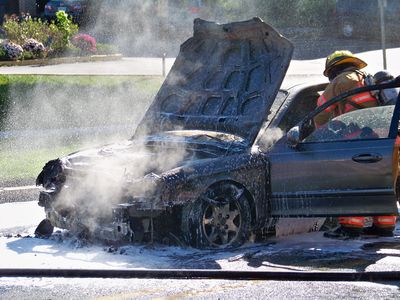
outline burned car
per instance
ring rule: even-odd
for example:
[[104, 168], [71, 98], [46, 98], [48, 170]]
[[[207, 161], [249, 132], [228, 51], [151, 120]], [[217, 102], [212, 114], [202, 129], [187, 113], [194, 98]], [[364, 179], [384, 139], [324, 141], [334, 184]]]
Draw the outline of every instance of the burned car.
[[[246, 242], [250, 236], [262, 235], [273, 228], [275, 220], [280, 217], [344, 216], [349, 215], [397, 215], [395, 186], [398, 154], [395, 145], [400, 107], [392, 105], [354, 111], [337, 118], [320, 128], [313, 128], [312, 116], [328, 106], [323, 106], [315, 110], [317, 99], [327, 83], [302, 85], [285, 89], [280, 88], [293, 53], [292, 44], [259, 18], [222, 25], [198, 19], [194, 21], [194, 36], [181, 45], [180, 52], [171, 70], [132, 138], [126, 142], [78, 152], [47, 163], [37, 178], [37, 184], [44, 187], [38, 203], [45, 208], [46, 218], [38, 228], [39, 233], [50, 234], [53, 226], [106, 240], [139, 242], [173, 240], [196, 247], [234, 247]], [[355, 136], [343, 134], [347, 130], [359, 130], [377, 133]], [[357, 90], [373, 89], [378, 87], [365, 87]], [[394, 85], [390, 82], [380, 88]], [[326, 103], [330, 105], [339, 98]]]

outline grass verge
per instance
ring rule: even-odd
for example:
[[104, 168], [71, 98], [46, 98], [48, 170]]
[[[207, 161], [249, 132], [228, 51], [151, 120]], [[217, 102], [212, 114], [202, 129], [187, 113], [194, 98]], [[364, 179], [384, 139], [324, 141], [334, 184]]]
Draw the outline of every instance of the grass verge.
[[[139, 117], [130, 117], [141, 108], [145, 107], [144, 103], [148, 103], [162, 84], [164, 78], [157, 76], [57, 76], [19, 75], [0, 75], [0, 126], [5, 119], [10, 119], [10, 106], [19, 107], [20, 113], [14, 116], [13, 128], [4, 122], [5, 130], [47, 129], [68, 128], [83, 126], [106, 126], [114, 124], [132, 124], [132, 130]], [[63, 156], [81, 148], [81, 144], [71, 143], [56, 143], [52, 145], [50, 140], [39, 147], [17, 146], [12, 141], [0, 140], [0, 187], [10, 183], [33, 181], [48, 160]], [[46, 112], [43, 108], [45, 103], [50, 103], [49, 106], [58, 108], [50, 111], [53, 117], [46, 116]], [[51, 119], [51, 122], [41, 122], [47, 118]], [[35, 94], [35, 103], [32, 99], [31, 94]], [[19, 101], [24, 103], [21, 105], [15, 105]], [[129, 108], [132, 112], [124, 114]], [[76, 106], [80, 109], [70, 109]], [[140, 95], [135, 98], [133, 94]], [[43, 86], [43, 93], [40, 91]], [[40, 105], [37, 104], [40, 98]], [[81, 109], [80, 104], [85, 108]], [[30, 104], [30, 100], [35, 104]], [[63, 117], [63, 122], [59, 121]], [[26, 138], [28, 143], [30, 138]]]
[[[48, 76], [36, 75], [0, 75], [0, 130], [11, 130], [7, 120], [6, 120], [15, 109], [23, 109], [28, 114], [36, 114], [40, 113], [31, 109], [40, 106], [44, 108], [49, 106], [56, 107], [58, 111], [62, 111], [64, 116], [72, 112], [71, 107], [85, 106], [88, 108], [85, 115], [81, 119], [97, 119], [89, 114], [89, 110], [93, 111], [97, 108], [112, 104], [103, 100], [111, 99], [115, 108], [122, 107], [123, 105], [130, 105], [135, 97], [143, 99], [152, 98], [163, 82], [164, 78], [160, 76], [58, 76], [52, 75]], [[111, 108], [103, 109], [108, 113]], [[104, 125], [104, 119], [98, 122]], [[67, 116], [71, 121], [74, 116]], [[61, 126], [66, 127], [65, 121]], [[98, 124], [91, 124], [92, 127]], [[76, 127], [76, 124], [70, 127]], [[91, 126], [87, 124], [85, 126]]]
[[129, 75], [123, 76], [108, 76], [74, 75], [0, 75], [0, 86], [15, 84], [33, 85], [46, 83], [51, 84], [73, 84], [78, 85], [107, 86], [119, 85], [125, 83], [133, 84], [144, 89], [151, 89], [158, 88], [163, 81], [163, 77], [159, 76], [133, 76]]
[[1, 149], [0, 164], [0, 186], [7, 185], [12, 185], [19, 182], [29, 182], [33, 183], [36, 177], [40, 172], [47, 161], [66, 155], [80, 148], [78, 145], [69, 145], [63, 147], [61, 146], [50, 148], [45, 147], [31, 150], [27, 149], [19, 150], [16, 149], [8, 150]]

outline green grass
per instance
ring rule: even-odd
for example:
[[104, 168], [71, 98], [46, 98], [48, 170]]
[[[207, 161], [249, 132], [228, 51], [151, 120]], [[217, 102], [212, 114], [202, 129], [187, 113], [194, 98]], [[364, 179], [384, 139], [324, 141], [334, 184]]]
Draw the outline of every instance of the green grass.
[[[127, 93], [125, 96], [131, 98], [129, 91], [133, 90], [144, 95], [149, 99], [155, 94], [163, 82], [164, 78], [157, 76], [62, 76], [14, 75], [0, 75], [0, 127], [1, 129], [2, 120], [7, 114], [10, 101], [29, 101], [29, 97], [31, 89], [39, 84], [49, 86], [54, 88], [54, 90], [58, 90], [64, 86], [78, 91], [78, 95], [82, 95], [82, 99], [71, 99], [71, 102], [75, 101], [85, 101], [86, 106], [89, 100], [85, 96], [84, 92], [92, 88], [99, 90], [103, 89], [109, 91], [110, 88], [118, 93], [121, 89]], [[83, 147], [77, 143], [65, 145], [34, 147], [30, 149], [21, 149], [12, 142], [0, 140], [0, 188], [4, 183], [17, 181], [32, 180], [38, 175], [44, 165], [48, 160], [63, 156]], [[17, 99], [10, 99], [10, 93], [11, 87], [18, 90], [21, 96]]]
[[39, 173], [42, 169], [45, 163], [50, 160], [59, 157], [61, 157], [74, 151], [80, 148], [78, 145], [70, 145], [65, 147], [43, 148], [31, 150], [15, 150], [17, 149], [7, 150], [1, 149], [0, 164], [0, 187], [5, 182], [11, 182], [16, 180], [20, 180], [24, 181], [29, 180], [33, 180]]
[[57, 84], [89, 85], [94, 86], [111, 86], [126, 83], [137, 85], [137, 87], [146, 90], [151, 90], [158, 89], [164, 79], [163, 77], [159, 76], [94, 76], [84, 75], [80, 76], [56, 75], [0, 75], [0, 86], [2, 85], [19, 84], [32, 85], [40, 83]]
[[[78, 94], [85, 95], [88, 90], [92, 90], [97, 91], [97, 94], [115, 92], [122, 89], [128, 92], [134, 90], [136, 94], [150, 95], [155, 94], [163, 82], [164, 78], [160, 76], [69, 76], [43, 75], [0, 75], [0, 131], [3, 126], [3, 122], [8, 112], [12, 102], [18, 101], [25, 105], [29, 105], [31, 92], [39, 85], [45, 90], [52, 91], [58, 91], [64, 87], [68, 91], [78, 91]], [[19, 93], [18, 99], [15, 99], [15, 92]]]

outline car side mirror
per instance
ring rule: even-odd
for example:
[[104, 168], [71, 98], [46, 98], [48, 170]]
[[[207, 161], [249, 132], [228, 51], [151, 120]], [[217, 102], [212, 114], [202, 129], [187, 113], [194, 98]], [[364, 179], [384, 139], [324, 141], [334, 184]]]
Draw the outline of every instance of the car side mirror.
[[288, 131], [287, 136], [287, 144], [292, 148], [296, 148], [297, 146], [300, 142], [300, 128], [299, 126], [295, 126]]

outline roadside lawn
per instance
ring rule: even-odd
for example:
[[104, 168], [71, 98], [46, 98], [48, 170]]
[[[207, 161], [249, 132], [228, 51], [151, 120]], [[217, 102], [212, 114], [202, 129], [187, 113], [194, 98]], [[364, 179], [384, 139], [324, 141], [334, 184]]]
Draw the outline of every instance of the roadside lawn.
[[[147, 107], [163, 82], [164, 78], [156, 76], [75, 76], [0, 75], [0, 187], [16, 183], [33, 184], [36, 177], [48, 160], [59, 157], [88, 146], [108, 143], [110, 137], [121, 136], [129, 138]], [[81, 135], [74, 138], [64, 136], [66, 129], [69, 135], [80, 128], [100, 128], [111, 129], [106, 133], [96, 136], [89, 134]], [[42, 135], [47, 130], [61, 133], [56, 135]], [[127, 132], [116, 132], [123, 126], [128, 127]], [[12, 138], [5, 138], [9, 132], [16, 135]], [[18, 137], [19, 132], [25, 133]], [[36, 135], [41, 130], [41, 135]]]
[[24, 149], [20, 150], [16, 149], [5, 150], [3, 144], [0, 148], [0, 187], [9, 186], [16, 184], [34, 184], [36, 176], [37, 176], [46, 162], [52, 159], [60, 157], [79, 149], [79, 145], [72, 145], [63, 147], [45, 148], [46, 147], [31, 150], [29, 149]]

